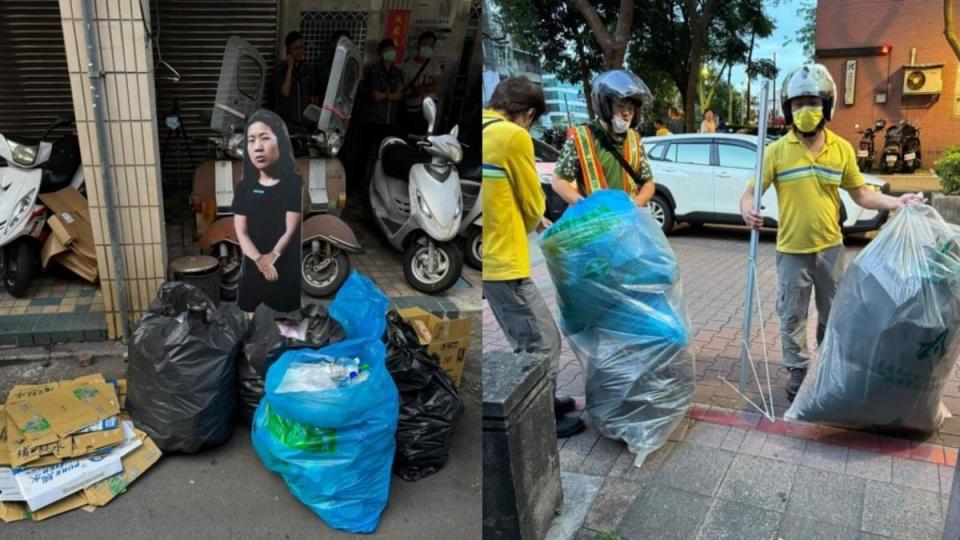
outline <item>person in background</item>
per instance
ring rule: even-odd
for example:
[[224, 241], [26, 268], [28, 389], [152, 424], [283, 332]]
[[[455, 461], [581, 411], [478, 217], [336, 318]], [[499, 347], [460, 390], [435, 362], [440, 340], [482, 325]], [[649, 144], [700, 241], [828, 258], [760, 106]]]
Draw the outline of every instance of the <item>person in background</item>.
[[[528, 131], [547, 108], [542, 88], [523, 77], [513, 77], [500, 82], [494, 91], [487, 109], [482, 112], [483, 148], [482, 164], [483, 178], [483, 293], [514, 352], [542, 355], [548, 360], [552, 392], [555, 392], [557, 369], [561, 348], [561, 335], [552, 315], [532, 279], [528, 234], [542, 230], [550, 224], [543, 216], [545, 203], [536, 168], [533, 141]], [[562, 439], [584, 431], [583, 420], [565, 415], [575, 409], [575, 401], [569, 397], [555, 397], [556, 435]]]
[[398, 110], [403, 99], [404, 83], [401, 70], [396, 64], [396, 48], [392, 39], [382, 39], [378, 45], [378, 55], [375, 61], [365, 67], [359, 92], [361, 104], [359, 120], [362, 126], [363, 148], [357, 154], [357, 161], [353, 169], [360, 177], [356, 179], [363, 188], [363, 193], [368, 194], [371, 161], [375, 160], [376, 153], [382, 140], [394, 133]]
[[433, 96], [439, 82], [441, 74], [440, 65], [434, 58], [436, 39], [434, 32], [426, 31], [421, 34], [418, 39], [416, 53], [401, 66], [401, 71], [406, 84], [404, 107], [401, 111], [400, 120], [400, 136], [405, 136], [410, 133], [420, 135], [426, 134], [428, 124], [423, 116], [422, 102], [425, 97]]
[[655, 136], [662, 136], [669, 135], [672, 133], [667, 128], [663, 120], [658, 118], [654, 120]]
[[716, 125], [713, 112], [711, 110], [707, 110], [704, 115], [704, 119], [701, 123], [699, 133], [716, 133]]
[[275, 110], [290, 125], [303, 125], [308, 122], [303, 117], [303, 113], [307, 107], [320, 92], [317, 82], [316, 70], [306, 59], [306, 54], [303, 37], [299, 31], [292, 31], [285, 37], [286, 55], [285, 60], [279, 63], [274, 74], [274, 88], [276, 89]]
[[684, 118], [683, 114], [679, 112], [676, 108], [672, 106], [668, 108], [668, 115], [667, 128], [671, 133], [676, 134], [685, 133]]

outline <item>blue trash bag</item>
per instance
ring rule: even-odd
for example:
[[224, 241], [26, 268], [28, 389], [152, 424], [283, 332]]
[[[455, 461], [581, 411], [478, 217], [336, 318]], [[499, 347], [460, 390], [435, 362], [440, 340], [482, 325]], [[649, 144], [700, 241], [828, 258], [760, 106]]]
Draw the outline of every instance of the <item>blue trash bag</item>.
[[[382, 340], [388, 301], [370, 279], [353, 272], [338, 293], [330, 308], [330, 314], [343, 326], [346, 336], [344, 341], [318, 349], [287, 350], [269, 369], [265, 381], [265, 396], [255, 414], [252, 433], [254, 448], [268, 469], [281, 475], [290, 491], [331, 527], [357, 533], [375, 532], [388, 499], [399, 409], [398, 391], [385, 365], [386, 352]], [[331, 359], [358, 359], [349, 380], [357, 374], [362, 382], [325, 386], [301, 375], [330, 365]]]
[[689, 349], [690, 328], [682, 298], [679, 266], [662, 230], [647, 209], [641, 209], [621, 190], [603, 190], [570, 207], [561, 218], [541, 236], [541, 245], [556, 292], [561, 315], [561, 327], [571, 348], [586, 371], [586, 409], [604, 436], [623, 440], [636, 455], [635, 464], [640, 465], [649, 453], [660, 447], [684, 416], [691, 402], [694, 384], [693, 354]]

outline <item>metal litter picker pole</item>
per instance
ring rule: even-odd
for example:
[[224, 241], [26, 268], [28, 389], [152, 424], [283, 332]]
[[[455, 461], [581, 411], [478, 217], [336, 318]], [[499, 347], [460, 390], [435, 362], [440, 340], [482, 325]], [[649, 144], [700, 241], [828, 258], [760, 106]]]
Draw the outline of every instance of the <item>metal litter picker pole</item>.
[[[749, 369], [753, 367], [749, 347], [749, 338], [751, 329], [754, 294], [756, 287], [756, 266], [759, 235], [759, 229], [751, 229], [747, 283], [747, 293], [744, 318], [743, 335], [743, 349], [741, 355], [739, 382], [739, 392], [745, 393]], [[754, 176], [754, 196], [753, 207], [754, 211], [760, 212], [762, 192], [765, 146], [769, 105], [769, 80], [763, 84], [760, 97], [759, 124], [757, 146], [757, 158]], [[764, 393], [758, 377], [756, 377], [762, 399]], [[756, 372], [754, 367], [754, 376]]]

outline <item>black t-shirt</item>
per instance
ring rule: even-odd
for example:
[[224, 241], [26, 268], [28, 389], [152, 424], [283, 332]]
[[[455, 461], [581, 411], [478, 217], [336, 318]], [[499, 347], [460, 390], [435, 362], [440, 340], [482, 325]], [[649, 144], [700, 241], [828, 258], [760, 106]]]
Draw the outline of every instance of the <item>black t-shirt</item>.
[[[265, 254], [271, 253], [277, 242], [286, 233], [286, 216], [287, 212], [302, 213], [302, 179], [295, 174], [283, 178], [274, 186], [265, 186], [256, 181], [243, 181], [236, 187], [233, 204], [233, 214], [247, 217], [247, 233], [259, 252]], [[265, 303], [272, 308], [282, 311], [291, 311], [300, 307], [299, 294], [301, 254], [300, 245], [301, 240], [299, 232], [291, 241], [274, 264], [279, 278], [276, 282], [267, 282], [253, 260], [243, 256], [238, 303], [244, 311], [253, 311], [259, 303]]]
[[312, 63], [302, 62], [294, 67], [290, 95], [286, 97], [282, 96], [281, 91], [282, 83], [286, 76], [287, 64], [284, 60], [277, 65], [274, 75], [274, 90], [276, 94], [276, 112], [288, 123], [310, 123], [302, 117], [304, 111], [310, 103], [310, 97], [320, 95], [322, 91], [316, 68]]

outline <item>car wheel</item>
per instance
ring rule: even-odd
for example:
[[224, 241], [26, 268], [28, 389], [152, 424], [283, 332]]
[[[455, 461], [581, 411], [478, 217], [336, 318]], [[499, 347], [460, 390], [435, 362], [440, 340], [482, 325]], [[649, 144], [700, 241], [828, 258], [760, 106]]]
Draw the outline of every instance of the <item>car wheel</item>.
[[652, 217], [660, 224], [662, 229], [665, 234], [669, 233], [675, 225], [673, 211], [668, 202], [660, 195], [655, 195], [648, 204]]

